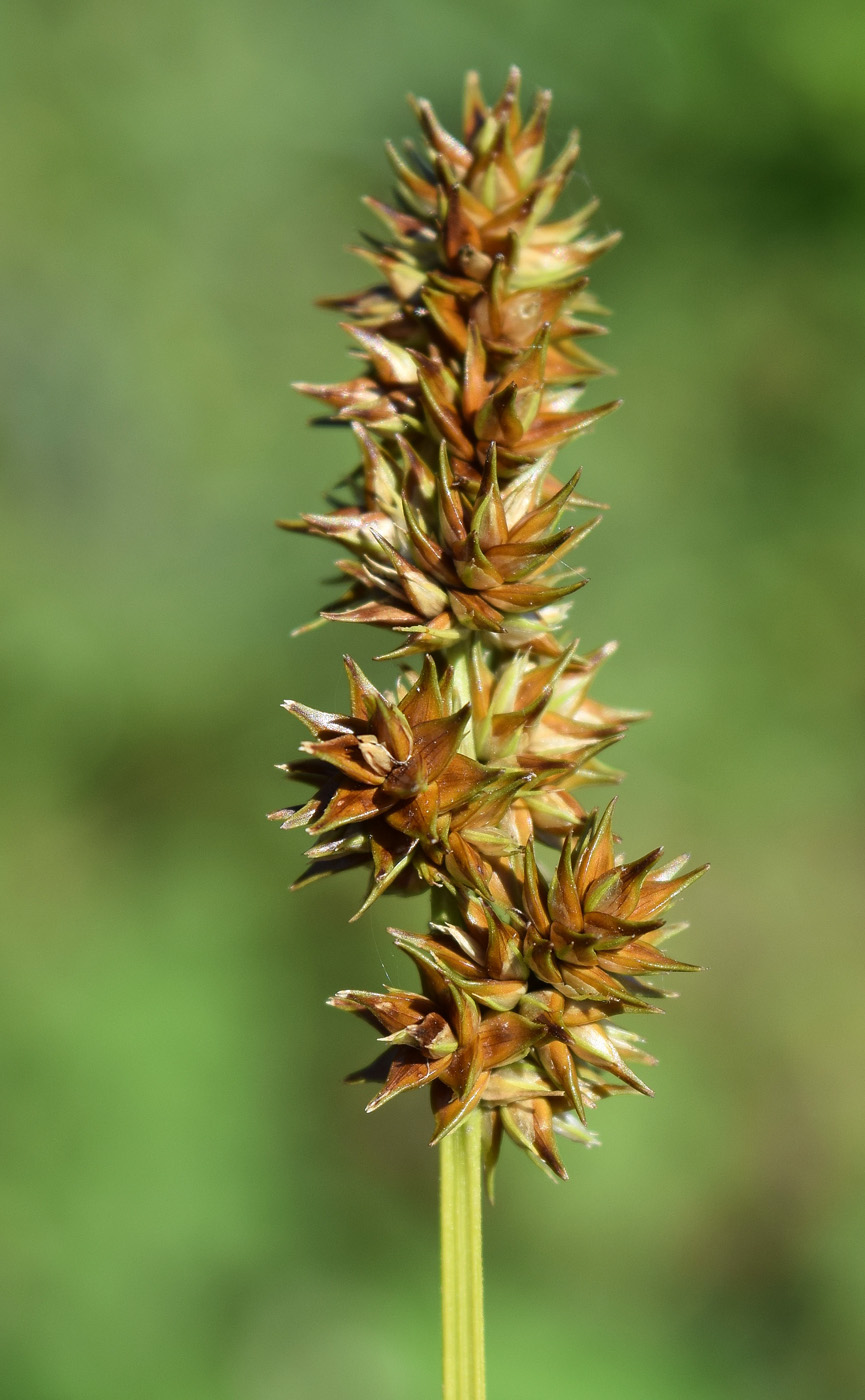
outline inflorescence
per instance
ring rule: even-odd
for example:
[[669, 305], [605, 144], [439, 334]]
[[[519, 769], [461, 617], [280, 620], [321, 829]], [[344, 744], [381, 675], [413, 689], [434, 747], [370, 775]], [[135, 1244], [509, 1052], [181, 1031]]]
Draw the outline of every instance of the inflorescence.
[[585, 269], [619, 238], [588, 233], [596, 201], [559, 221], [548, 221], [580, 152], [576, 132], [545, 171], [542, 156], [551, 94], [541, 91], [525, 121], [518, 105], [520, 73], [514, 68], [497, 103], [487, 106], [474, 73], [466, 81], [462, 140], [444, 130], [427, 101], [413, 101], [423, 144], [388, 151], [396, 176], [396, 208], [368, 198], [386, 233], [356, 251], [378, 271], [376, 286], [322, 303], [341, 312], [361, 365], [358, 376], [338, 385], [296, 385], [353, 430], [362, 458], [326, 511], [279, 523], [285, 528], [334, 540], [349, 553], [337, 562], [347, 590], [321, 617], [376, 626], [392, 634], [394, 644], [378, 659], [400, 663], [393, 691], [378, 690], [349, 657], [347, 712], [335, 715], [289, 700], [285, 707], [312, 732], [284, 773], [314, 790], [307, 802], [271, 814], [285, 828], [305, 827], [313, 839], [309, 869], [293, 886], [357, 865], [370, 873], [365, 909], [386, 889], [433, 891], [433, 919], [424, 935], [391, 928], [393, 940], [418, 966], [421, 990], [340, 991], [330, 1005], [356, 1013], [378, 1030], [384, 1052], [352, 1078], [380, 1085], [367, 1108], [375, 1109], [406, 1089], [430, 1086], [436, 1143], [475, 1110], [482, 1111], [488, 1184], [504, 1131], [549, 1173], [565, 1177], [554, 1134], [592, 1145], [585, 1110], [613, 1093], [651, 1093], [633, 1066], [655, 1063], [619, 1017], [658, 1010], [657, 974], [691, 969], [659, 946], [683, 925], [665, 925], [661, 914], [706, 867], [682, 873], [687, 857], [659, 866], [660, 849], [630, 862], [617, 852], [610, 805], [601, 813], [582, 806], [580, 789], [621, 778], [600, 757], [641, 714], [603, 705], [588, 696], [595, 675], [614, 643], [585, 656], [560, 638], [572, 595], [586, 582], [568, 556], [600, 519], [598, 506], [577, 493], [579, 471], [562, 481], [554, 474], [558, 450], [617, 406], [578, 407], [587, 384], [611, 371], [584, 346], [604, 331]]

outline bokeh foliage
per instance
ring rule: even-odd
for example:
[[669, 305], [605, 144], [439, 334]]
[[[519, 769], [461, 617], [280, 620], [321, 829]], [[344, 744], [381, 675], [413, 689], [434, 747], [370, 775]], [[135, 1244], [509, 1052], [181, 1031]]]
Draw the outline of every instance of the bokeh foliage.
[[276, 705], [287, 693], [329, 707], [341, 698], [340, 651], [350, 643], [364, 661], [377, 641], [336, 629], [288, 639], [325, 598], [326, 547], [278, 535], [272, 518], [317, 506], [319, 491], [354, 459], [345, 434], [310, 430], [289, 379], [338, 379], [346, 363], [338, 327], [311, 299], [359, 285], [365, 274], [341, 250], [363, 218], [357, 196], [389, 188], [380, 140], [410, 129], [401, 94], [410, 86], [454, 119], [463, 69], [477, 65], [495, 90], [512, 60], [556, 93], [553, 135], [577, 121], [586, 139], [582, 176], [627, 241], [597, 269], [596, 288], [616, 313], [605, 352], [619, 367], [625, 409], [569, 452], [612, 513], [584, 548], [592, 581], [573, 606], [585, 645], [621, 639], [598, 695], [656, 712], [614, 755], [629, 771], [619, 810], [629, 844], [691, 843], [715, 868], [689, 900], [695, 928], [681, 951], [711, 965], [654, 1033], [656, 1101], [605, 1104], [595, 1116], [604, 1148], [567, 1156], [572, 1182], [558, 1190], [510, 1154], [487, 1226], [491, 1395], [508, 1400], [536, 1391], [623, 1397], [852, 1397], [863, 1374], [861, 1027], [861, 616], [865, 114], [863, 10], [850, 0], [574, 5], [565, 0], [390, 3], [156, 0], [145, 6], [10, 0], [0, 22], [2, 489], [4, 909], [0, 971], [0, 1392], [12, 1400], [212, 1400], [435, 1395], [438, 1360], [434, 1171], [422, 1105], [401, 1104], [370, 1120], [339, 1077], [363, 1052], [363, 1031], [323, 1007], [334, 988], [409, 977], [381, 932], [392, 907], [347, 930], [359, 890], [348, 880], [287, 897], [301, 848], [261, 819], [284, 795], [273, 769], [300, 736]]

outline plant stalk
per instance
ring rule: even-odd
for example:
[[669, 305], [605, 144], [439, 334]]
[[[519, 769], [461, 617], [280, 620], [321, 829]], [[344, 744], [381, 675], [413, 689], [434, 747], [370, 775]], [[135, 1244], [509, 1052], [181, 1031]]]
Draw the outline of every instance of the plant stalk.
[[482, 1256], [482, 1190], [481, 1113], [476, 1110], [440, 1143], [440, 1202], [443, 1384], [443, 1400], [486, 1400]]

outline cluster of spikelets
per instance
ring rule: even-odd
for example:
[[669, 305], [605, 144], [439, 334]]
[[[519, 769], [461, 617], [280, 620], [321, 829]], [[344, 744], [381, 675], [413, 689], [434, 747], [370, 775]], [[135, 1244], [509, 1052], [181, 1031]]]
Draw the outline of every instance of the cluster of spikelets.
[[307, 803], [272, 814], [285, 828], [304, 827], [314, 839], [304, 882], [357, 865], [370, 872], [366, 907], [386, 889], [432, 889], [434, 920], [424, 935], [390, 930], [420, 972], [421, 991], [341, 992], [331, 1002], [373, 1024], [386, 1048], [355, 1078], [380, 1084], [370, 1110], [408, 1089], [430, 1085], [436, 1142], [477, 1109], [483, 1114], [489, 1180], [504, 1131], [547, 1171], [565, 1177], [553, 1134], [591, 1144], [585, 1109], [616, 1092], [650, 1093], [633, 1066], [653, 1062], [618, 1017], [658, 1009], [654, 974], [688, 969], [659, 946], [676, 930], [659, 916], [700, 870], [682, 873], [684, 858], [659, 867], [660, 850], [632, 862], [617, 854], [610, 807], [590, 814], [577, 796], [583, 786], [619, 778], [599, 757], [639, 715], [596, 703], [588, 690], [611, 645], [583, 657], [559, 638], [570, 597], [585, 581], [566, 558], [600, 516], [568, 524], [566, 512], [594, 507], [554, 473], [557, 451], [617, 405], [578, 408], [586, 384], [608, 370], [583, 345], [602, 332], [585, 269], [616, 237], [595, 238], [587, 230], [594, 203], [557, 222], [547, 221], [578, 156], [576, 134], [545, 171], [542, 158], [550, 94], [541, 92], [525, 122], [518, 106], [519, 72], [513, 69], [500, 100], [489, 108], [472, 73], [467, 80], [462, 141], [443, 130], [427, 102], [413, 104], [423, 132], [423, 146], [389, 151], [396, 175], [397, 207], [367, 199], [387, 233], [357, 251], [377, 268], [379, 285], [326, 303], [342, 312], [362, 372], [343, 384], [297, 386], [324, 403], [356, 436], [362, 459], [327, 512], [280, 524], [339, 542], [351, 557], [337, 561], [348, 589], [323, 618], [370, 624], [394, 633], [397, 643], [379, 660], [400, 660], [401, 673], [392, 692], [378, 690], [349, 658], [346, 714], [326, 713], [289, 700], [285, 705], [312, 733], [285, 773], [314, 791]]

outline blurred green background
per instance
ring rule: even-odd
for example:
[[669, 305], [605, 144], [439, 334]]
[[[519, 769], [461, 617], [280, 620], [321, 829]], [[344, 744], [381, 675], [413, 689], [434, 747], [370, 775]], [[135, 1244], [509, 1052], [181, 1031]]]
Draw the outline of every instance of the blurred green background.
[[507, 1148], [487, 1229], [490, 1400], [549, 1394], [617, 1400], [850, 1397], [865, 1393], [862, 1058], [861, 649], [865, 106], [865, 11], [852, 0], [734, 0], [580, 3], [197, 0], [8, 2], [0, 20], [2, 490], [4, 911], [0, 976], [0, 1393], [11, 1400], [403, 1400], [439, 1391], [435, 1177], [425, 1104], [401, 1102], [371, 1119], [340, 1076], [370, 1056], [368, 1030], [323, 1006], [334, 989], [410, 978], [382, 932], [394, 905], [348, 929], [360, 886], [353, 876], [288, 897], [304, 843], [262, 821], [285, 797], [274, 770], [301, 736], [277, 706], [287, 693], [325, 707], [342, 700], [341, 649], [369, 658], [381, 638], [337, 628], [290, 640], [327, 596], [328, 547], [280, 536], [271, 520], [317, 506], [320, 491], [355, 460], [345, 435], [313, 431], [289, 380], [341, 378], [348, 363], [336, 320], [310, 303], [366, 280], [343, 249], [365, 217], [358, 196], [390, 189], [380, 141], [411, 130], [403, 92], [422, 92], [454, 121], [465, 67], [479, 66], [491, 93], [518, 60], [529, 85], [555, 88], [554, 141], [577, 121], [586, 150], [571, 205], [590, 187], [604, 196], [600, 228], [623, 226], [626, 242], [597, 268], [595, 287], [616, 312], [608, 352], [626, 408], [570, 452], [588, 491], [614, 507], [583, 553], [592, 581], [573, 609], [585, 646], [621, 639], [598, 694], [655, 712], [615, 753], [628, 772], [619, 814], [631, 850], [661, 841], [715, 864], [687, 901], [694, 929], [682, 951], [711, 967], [651, 1030], [656, 1101], [617, 1100], [598, 1109], [601, 1151], [567, 1150], [572, 1182], [557, 1188]]

